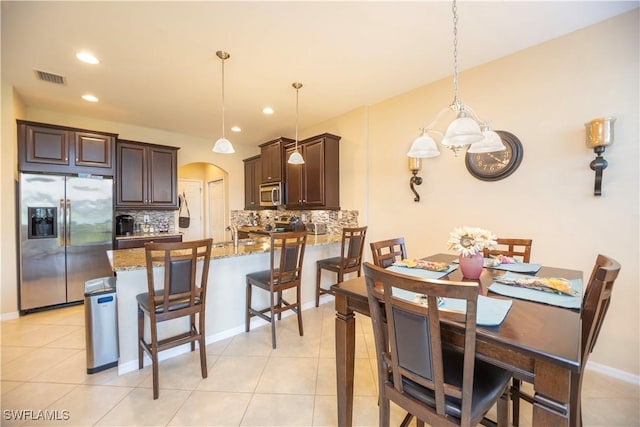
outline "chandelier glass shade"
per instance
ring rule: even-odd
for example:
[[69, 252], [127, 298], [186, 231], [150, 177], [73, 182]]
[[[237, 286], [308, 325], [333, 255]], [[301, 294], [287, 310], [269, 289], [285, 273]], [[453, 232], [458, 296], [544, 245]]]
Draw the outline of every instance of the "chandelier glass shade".
[[222, 137], [217, 140], [214, 145], [212, 149], [213, 152], [224, 154], [231, 154], [235, 152], [234, 148], [229, 140], [225, 138], [225, 111], [224, 82], [224, 61], [230, 57], [229, 53], [222, 51], [217, 51], [216, 54], [221, 60], [222, 64], [222, 107]]
[[407, 156], [411, 158], [429, 158], [439, 156], [440, 152], [437, 147], [436, 143], [432, 137], [428, 135], [429, 129], [423, 129], [422, 133], [419, 137], [414, 140], [408, 153], [407, 152]]

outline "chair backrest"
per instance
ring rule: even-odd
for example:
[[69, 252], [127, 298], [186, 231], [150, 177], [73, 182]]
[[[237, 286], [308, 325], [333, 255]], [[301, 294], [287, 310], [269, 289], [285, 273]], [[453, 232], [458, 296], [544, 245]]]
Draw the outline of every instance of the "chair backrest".
[[[212, 239], [199, 240], [183, 242], [145, 242], [145, 249], [147, 273], [148, 293], [153, 300], [151, 306], [155, 308], [155, 315], [170, 318], [184, 316], [186, 311], [192, 312], [201, 311], [205, 302], [212, 243]], [[156, 286], [153, 271], [154, 267], [164, 267], [163, 280], [162, 286]], [[198, 260], [203, 261], [198, 269]]]
[[341, 251], [341, 269], [348, 269], [355, 268], [359, 269], [362, 263], [362, 259], [366, 235], [367, 230], [367, 226], [352, 228], [343, 228], [342, 232]]
[[407, 258], [405, 242], [403, 237], [402, 237], [370, 243], [373, 259], [373, 263], [377, 266], [385, 268], [391, 266], [394, 262]]
[[[428, 405], [433, 418], [422, 420], [430, 424], [437, 424], [445, 419], [445, 402], [448, 396], [461, 401], [461, 425], [469, 425], [471, 413], [475, 359], [476, 323], [478, 290], [479, 284], [475, 282], [460, 282], [424, 279], [395, 273], [365, 262], [363, 266], [377, 354], [379, 378], [389, 378], [390, 371], [394, 389], [400, 393], [415, 397], [416, 384], [433, 391], [433, 405]], [[440, 325], [440, 313], [437, 300], [439, 296], [466, 300], [464, 357], [461, 387], [445, 382], [442, 343]], [[422, 304], [409, 297], [414, 294], [426, 295], [427, 305]]]
[[281, 284], [288, 283], [301, 280], [302, 268], [307, 236], [307, 231], [302, 231], [298, 232], [283, 232], [271, 233], [270, 241], [271, 245], [270, 252], [270, 272], [271, 270], [270, 283], [271, 287]]
[[522, 262], [526, 263], [530, 262], [530, 258], [532, 242], [532, 239], [506, 238], [498, 238], [496, 243], [500, 246], [496, 249], [484, 249], [484, 257], [486, 258], [492, 255], [502, 255], [510, 257], [520, 257]]
[[613, 286], [621, 267], [619, 263], [611, 258], [603, 255], [598, 255], [587, 286], [583, 300], [581, 313], [582, 323], [582, 333], [581, 352], [582, 368], [583, 370], [589, 355], [593, 350], [606, 314], [609, 307]]

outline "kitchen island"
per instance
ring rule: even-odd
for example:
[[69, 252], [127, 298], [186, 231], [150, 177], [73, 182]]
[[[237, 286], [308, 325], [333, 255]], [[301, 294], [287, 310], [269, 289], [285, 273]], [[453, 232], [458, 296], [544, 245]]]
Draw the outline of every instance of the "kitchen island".
[[[257, 271], [269, 269], [270, 245], [268, 237], [253, 239], [242, 239], [236, 248], [231, 241], [215, 244], [212, 250], [208, 280], [206, 316], [206, 340], [208, 344], [245, 332], [246, 274]], [[117, 297], [119, 352], [118, 373], [122, 374], [138, 369], [137, 330], [137, 310], [136, 295], [147, 291], [145, 252], [143, 248], [108, 250], [108, 256], [117, 278]], [[316, 268], [316, 260], [339, 255], [341, 235], [308, 235], [304, 258], [301, 289], [303, 310], [315, 308]], [[158, 326], [160, 338], [176, 331], [182, 331], [188, 328], [188, 318], [164, 322]], [[190, 351], [189, 344], [159, 353], [161, 360]], [[255, 305], [268, 305], [268, 293], [262, 291], [254, 296]], [[162, 284], [162, 268], [158, 267], [154, 269], [155, 284]], [[335, 279], [324, 274], [324, 287], [329, 287]], [[251, 327], [266, 324], [264, 320], [253, 317]], [[145, 354], [145, 365], [151, 363]]]

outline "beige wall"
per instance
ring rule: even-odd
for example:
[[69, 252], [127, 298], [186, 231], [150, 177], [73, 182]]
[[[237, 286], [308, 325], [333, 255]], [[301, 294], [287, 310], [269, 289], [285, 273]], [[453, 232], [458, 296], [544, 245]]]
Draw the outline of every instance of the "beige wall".
[[[524, 144], [524, 160], [515, 174], [499, 182], [481, 182], [467, 173], [463, 156], [456, 158], [449, 152], [423, 162], [423, 184], [417, 188], [423, 200], [416, 204], [409, 189], [406, 152], [419, 130], [453, 99], [451, 79], [427, 85], [372, 106], [365, 106], [302, 132], [301, 139], [324, 131], [341, 135], [341, 209], [360, 211], [360, 223], [369, 225], [369, 241], [404, 235], [412, 258], [446, 251], [445, 243], [452, 228], [464, 225], [482, 226], [501, 236], [533, 238], [533, 262], [583, 270], [587, 278], [598, 252], [617, 258], [623, 266], [614, 292], [612, 304], [591, 361], [636, 376], [640, 375], [639, 260], [639, 79], [638, 10], [460, 74], [460, 97], [484, 118], [491, 119], [494, 128], [513, 132]], [[15, 127], [7, 132], [15, 117], [120, 133], [123, 138], [180, 146], [179, 165], [203, 161], [216, 164], [229, 173], [230, 209], [243, 209], [243, 159], [258, 153], [255, 147], [236, 147], [237, 153], [231, 156], [215, 155], [210, 150], [212, 141], [159, 131], [38, 111], [8, 111], [3, 107], [2, 189], [10, 185], [15, 172], [7, 171], [6, 150], [15, 151]], [[615, 144], [604, 153], [610, 167], [604, 172], [603, 197], [593, 197], [594, 173], [588, 167], [594, 156], [585, 146], [584, 122], [605, 115], [616, 116]], [[5, 314], [15, 310], [15, 270], [2, 256], [2, 309]], [[12, 249], [15, 230], [3, 220], [14, 215], [6, 206], [2, 207], [2, 254]]]

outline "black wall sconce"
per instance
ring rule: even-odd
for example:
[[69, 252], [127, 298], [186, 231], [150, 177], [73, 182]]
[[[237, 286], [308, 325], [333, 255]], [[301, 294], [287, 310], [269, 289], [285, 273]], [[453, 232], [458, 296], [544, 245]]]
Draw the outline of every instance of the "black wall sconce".
[[596, 172], [595, 178], [594, 195], [600, 197], [602, 193], [601, 189], [603, 170], [607, 168], [608, 162], [602, 156], [606, 147], [612, 145], [614, 140], [614, 132], [613, 125], [616, 119], [612, 117], [594, 119], [585, 124], [586, 130], [586, 143], [589, 148], [593, 148], [596, 158], [590, 164], [590, 168]]
[[410, 179], [410, 189], [415, 195], [414, 202], [420, 202], [420, 196], [413, 185], [421, 185], [423, 180], [421, 177], [417, 176], [418, 173], [421, 169], [421, 158], [409, 157], [408, 159], [409, 169], [413, 175]]

